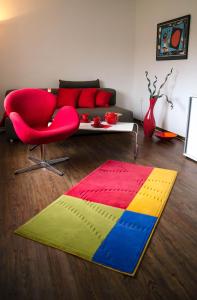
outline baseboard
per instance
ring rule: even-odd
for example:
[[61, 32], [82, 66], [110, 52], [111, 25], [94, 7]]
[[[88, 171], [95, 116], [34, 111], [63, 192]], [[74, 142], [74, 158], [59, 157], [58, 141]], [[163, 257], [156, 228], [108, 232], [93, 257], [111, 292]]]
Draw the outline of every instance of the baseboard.
[[[134, 122], [135, 122], [140, 125], [143, 126], [143, 121], [142, 121], [138, 119], [134, 118]], [[180, 140], [184, 142], [185, 141], [185, 137], [181, 136], [182, 135], [177, 135], [176, 139]], [[156, 125], [156, 130], [161, 131], [168, 131], [165, 129], [161, 128], [157, 126]]]

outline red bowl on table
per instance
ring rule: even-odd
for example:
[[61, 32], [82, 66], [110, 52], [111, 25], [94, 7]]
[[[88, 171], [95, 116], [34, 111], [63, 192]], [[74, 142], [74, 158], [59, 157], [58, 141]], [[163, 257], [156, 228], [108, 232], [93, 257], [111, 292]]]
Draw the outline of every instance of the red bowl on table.
[[156, 131], [155, 134], [155, 136], [163, 140], [170, 140], [178, 136], [176, 135], [178, 134], [172, 133], [174, 132], [162, 131]]

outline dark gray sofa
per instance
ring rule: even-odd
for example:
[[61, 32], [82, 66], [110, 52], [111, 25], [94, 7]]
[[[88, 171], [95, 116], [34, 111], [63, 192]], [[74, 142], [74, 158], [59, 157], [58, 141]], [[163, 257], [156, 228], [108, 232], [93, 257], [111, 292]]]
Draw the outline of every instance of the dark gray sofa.
[[[103, 121], [104, 117], [104, 116], [106, 112], [115, 112], [123, 114], [119, 117], [119, 121], [124, 122], [133, 122], [133, 112], [129, 110], [116, 106], [116, 90], [108, 88], [100, 88], [100, 89], [111, 92], [113, 94], [110, 100], [110, 105], [109, 107], [105, 107], [85, 108], [77, 108], [77, 110], [80, 116], [84, 113], [88, 113], [91, 120], [94, 116], [100, 116]], [[8, 138], [11, 141], [16, 140], [18, 139], [14, 129], [12, 123], [9, 118], [6, 118], [5, 123], [5, 127]], [[52, 91], [51, 92], [57, 96], [58, 90], [59, 89], [55, 88], [50, 90]], [[5, 96], [9, 94], [9, 93], [14, 90], [7, 90]], [[88, 133], [85, 131], [81, 131], [78, 133]], [[55, 115], [56, 114], [58, 110], [56, 110], [54, 114]], [[42, 90], [46, 90], [48, 89], [44, 89]]]

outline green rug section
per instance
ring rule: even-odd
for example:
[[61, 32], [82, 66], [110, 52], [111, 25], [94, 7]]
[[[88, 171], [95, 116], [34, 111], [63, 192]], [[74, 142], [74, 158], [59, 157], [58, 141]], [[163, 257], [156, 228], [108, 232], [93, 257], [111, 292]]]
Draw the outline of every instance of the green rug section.
[[124, 210], [117, 208], [97, 203], [81, 200], [81, 199], [66, 195], [63, 195], [55, 201], [25, 224], [18, 228], [15, 232], [16, 233], [22, 236], [45, 244], [54, 247], [81, 257], [90, 260], [102, 242], [124, 212]]

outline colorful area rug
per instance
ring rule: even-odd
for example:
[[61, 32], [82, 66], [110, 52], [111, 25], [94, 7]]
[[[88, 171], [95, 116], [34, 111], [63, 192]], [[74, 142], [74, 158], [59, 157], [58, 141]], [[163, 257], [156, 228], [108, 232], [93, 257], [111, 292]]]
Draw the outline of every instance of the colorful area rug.
[[114, 161], [107, 161], [59, 198], [25, 224], [18, 228], [15, 232], [22, 236], [78, 256], [101, 265], [126, 274], [133, 276], [137, 269], [150, 239], [165, 205], [175, 180], [177, 173], [176, 171], [137, 165], [129, 163]]

